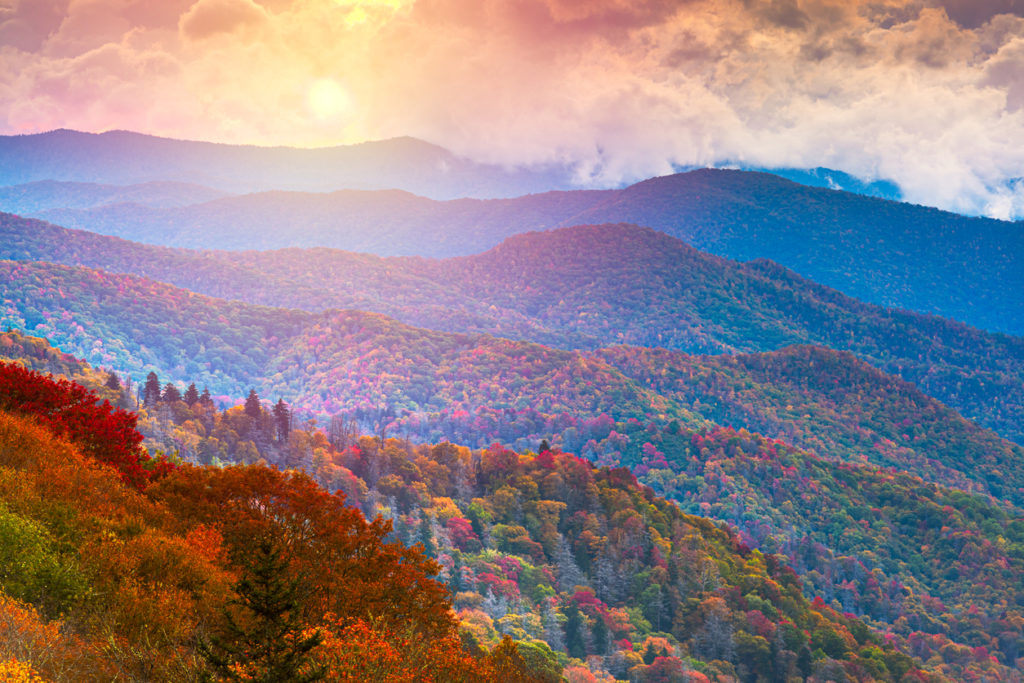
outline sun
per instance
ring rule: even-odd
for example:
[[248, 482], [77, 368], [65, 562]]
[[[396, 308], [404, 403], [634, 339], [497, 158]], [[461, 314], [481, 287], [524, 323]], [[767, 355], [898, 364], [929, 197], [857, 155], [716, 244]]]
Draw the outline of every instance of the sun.
[[307, 103], [310, 111], [315, 118], [324, 122], [334, 120], [342, 117], [352, 109], [352, 98], [344, 87], [335, 80], [328, 78], [317, 79], [310, 87], [307, 96]]

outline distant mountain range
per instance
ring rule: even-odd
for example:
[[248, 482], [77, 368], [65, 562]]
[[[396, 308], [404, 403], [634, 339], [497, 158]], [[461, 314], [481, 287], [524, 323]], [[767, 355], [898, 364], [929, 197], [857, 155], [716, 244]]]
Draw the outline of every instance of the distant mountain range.
[[126, 131], [113, 131], [97, 134], [66, 130], [57, 130], [34, 135], [0, 136], [0, 185], [18, 185], [45, 180], [126, 185], [163, 181], [199, 184], [229, 193], [248, 193], [268, 190], [329, 191], [345, 188], [373, 190], [399, 188], [438, 200], [459, 197], [508, 197], [572, 186], [570, 169], [559, 166], [523, 169], [510, 169], [471, 161], [430, 143], [408, 137], [336, 147], [311, 149], [233, 145], [162, 138]]
[[629, 225], [584, 226], [518, 236], [483, 254], [452, 259], [384, 258], [324, 249], [265, 252], [196, 252], [138, 244], [7, 215], [0, 220], [0, 259], [47, 261], [142, 275], [212, 296], [270, 306], [302, 309], [317, 313], [334, 307], [375, 311], [413, 325], [449, 332], [486, 333], [568, 349], [591, 349], [618, 344], [670, 348], [692, 353], [768, 352], [793, 344], [814, 344], [852, 352], [873, 365], [919, 386], [922, 390], [1012, 440], [1024, 444], [1024, 339], [984, 332], [952, 321], [864, 304], [764, 260], [743, 264], [704, 254], [667, 235]]
[[[796, 184], [772, 175], [748, 172], [703, 170], [645, 181], [622, 190], [550, 192], [511, 199], [434, 201], [395, 189], [370, 192], [348, 190], [324, 194], [270, 192], [221, 198], [181, 207], [138, 202], [26, 212], [62, 225], [143, 242], [203, 249], [259, 249], [323, 246], [383, 255], [417, 255], [436, 257], [471, 254], [488, 249], [516, 233], [589, 223], [624, 222], [654, 227], [710, 253], [742, 261], [766, 257], [813, 280], [865, 301], [952, 318], [988, 330], [1024, 335], [1024, 244], [1024, 224], [961, 216], [927, 208]], [[8, 199], [11, 205], [24, 206], [28, 200]]]

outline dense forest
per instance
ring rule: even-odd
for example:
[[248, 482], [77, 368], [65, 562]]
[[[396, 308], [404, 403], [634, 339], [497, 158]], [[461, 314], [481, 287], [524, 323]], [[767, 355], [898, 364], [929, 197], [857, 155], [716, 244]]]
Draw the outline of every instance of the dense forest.
[[[973, 424], [905, 382], [875, 370], [848, 353], [809, 348], [739, 356], [689, 356], [683, 353], [623, 347], [595, 352], [568, 351], [481, 335], [450, 334], [410, 327], [378, 315], [351, 311], [314, 314], [213, 299], [151, 281], [81, 268], [10, 262], [0, 265], [12, 292], [18, 293], [0, 313], [0, 324], [40, 334], [96, 365], [114, 368], [139, 381], [152, 370], [175, 382], [208, 387], [215, 396], [238, 396], [255, 387], [262, 395], [284, 398], [302, 414], [353, 415], [371, 432], [383, 411], [396, 431], [429, 443], [442, 438], [477, 447], [498, 441], [519, 449], [548, 437], [568, 451], [583, 452], [592, 431], [604, 440], [607, 428], [587, 426], [597, 420], [651, 422], [663, 426], [674, 419], [693, 429], [715, 423], [743, 427], [788, 441], [831, 458], [905, 468], [926, 480], [974, 489], [1024, 504], [1022, 474], [1006, 464], [1020, 459], [1020, 448]], [[1001, 350], [996, 340], [978, 349], [1005, 353], [1012, 368], [1014, 343], [1008, 338]], [[973, 385], [991, 393], [989, 375], [978, 372]], [[975, 395], [967, 378], [953, 372], [964, 395]], [[1006, 407], [1022, 409], [1009, 388], [1005, 391]], [[956, 356], [954, 349], [938, 347], [931, 354]]]
[[[595, 614], [602, 614], [607, 628], [614, 618], [643, 645], [641, 659], [671, 633], [665, 652], [690, 652], [678, 666], [715, 675], [731, 670], [702, 667], [699, 647], [674, 623], [671, 583], [659, 578], [657, 596], [642, 565], [651, 560], [652, 545], [636, 566], [622, 564], [637, 553], [615, 546], [611, 514], [586, 521], [596, 508], [570, 481], [584, 471], [593, 472], [600, 491], [603, 471], [621, 484], [635, 480], [625, 469], [592, 470], [592, 465], [542, 444], [530, 449], [541, 455], [517, 455], [497, 445], [475, 452], [455, 445], [419, 446], [383, 434], [364, 438], [356, 421], [335, 419], [325, 431], [297, 420], [287, 404], [260, 401], [255, 391], [224, 410], [193, 385], [184, 388], [152, 378], [141, 387], [140, 427], [151, 450], [218, 467], [234, 462], [302, 468], [330, 491], [341, 491], [368, 516], [382, 514], [393, 521], [392, 540], [423, 544], [441, 564], [440, 578], [453, 589], [456, 610], [478, 639], [493, 648], [502, 633], [543, 640], [563, 666], [572, 654], [595, 670], [625, 675], [620, 652], [594, 644]], [[727, 428], [684, 430], [674, 423], [662, 432], [635, 420], [611, 426], [607, 440], [630, 444], [616, 466], [627, 465], [655, 491], [680, 503], [686, 511], [730, 523], [735, 548], [749, 547], [796, 568], [803, 593], [830, 614], [863, 619], [898, 648], [957, 681], [984, 675], [1009, 677], [1024, 644], [1020, 611], [1024, 524], [1012, 512], [985, 499], [923, 482], [913, 476], [856, 464], [837, 465], [774, 440]], [[99, 373], [34, 339], [8, 333], [0, 341], [12, 357], [27, 352], [23, 362], [42, 369], [52, 365], [110, 392], [116, 375]], [[552, 632], [551, 623], [569, 624], [575, 617], [565, 589], [568, 580], [592, 592], [567, 591], [582, 613], [583, 657], [570, 627]], [[547, 584], [532, 583], [548, 565]], [[548, 606], [544, 584], [558, 597]], [[599, 462], [609, 462], [608, 453], [590, 453]], [[128, 391], [122, 391], [121, 402], [132, 402]], [[561, 525], [572, 517], [582, 526]], [[733, 622], [734, 649], [740, 637]], [[666, 562], [672, 553], [659, 546]], [[627, 580], [638, 573], [646, 580]]]
[[868, 305], [804, 279], [765, 260], [742, 264], [703, 254], [670, 237], [651, 230], [622, 225], [588, 226], [518, 236], [481, 255], [447, 260], [391, 259], [333, 251], [292, 249], [275, 252], [194, 252], [139, 245], [8, 216], [0, 220], [0, 233], [6, 238], [0, 256], [11, 259], [52, 261], [143, 275], [218, 297], [320, 313], [332, 307], [380, 312], [410, 324], [449, 332], [481, 332], [568, 349], [592, 349], [614, 344], [669, 348], [694, 353], [726, 353], [776, 350], [789, 344], [814, 344], [851, 352], [880, 369], [899, 376], [980, 423], [1019, 443], [1024, 439], [1024, 343], [1020, 338], [990, 334], [947, 320]]
[[[21, 555], [23, 571], [0, 576], [7, 670], [75, 680], [193, 680], [204, 671], [218, 680], [240, 674], [260, 680], [316, 680], [505, 680], [598, 680], [615, 676], [637, 680], [782, 680], [794, 676], [895, 681], [920, 667], [860, 621], [802, 596], [800, 582], [780, 557], [749, 550], [733, 534], [656, 497], [624, 469], [602, 469], [563, 453], [517, 454], [497, 446], [476, 452], [446, 444], [414, 448], [363, 436], [319, 467], [349, 482], [330, 493], [300, 473], [257, 465], [200, 466], [163, 460], [139, 479], [134, 464], [148, 460], [131, 414], [81, 394], [86, 390], [65, 380], [55, 381], [16, 365], [0, 364], [0, 431], [5, 555]], [[955, 670], [998, 673], [996, 659], [973, 654]], [[137, 456], [116, 461], [94, 459], [105, 447]], [[303, 437], [329, 446], [322, 432]], [[104, 424], [126, 423], [115, 435]], [[255, 430], [260, 420], [244, 412]]]

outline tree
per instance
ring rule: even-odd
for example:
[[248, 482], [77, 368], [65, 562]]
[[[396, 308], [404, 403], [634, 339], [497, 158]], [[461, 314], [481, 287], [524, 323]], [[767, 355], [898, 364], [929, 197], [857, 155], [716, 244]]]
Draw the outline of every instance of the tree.
[[105, 382], [105, 386], [110, 389], [117, 391], [121, 391], [121, 383], [117, 375], [112, 372], [108, 372], [107, 377]]
[[249, 395], [246, 398], [244, 410], [245, 414], [254, 419], [258, 420], [262, 414], [262, 409], [259, 397], [255, 389], [250, 389]]
[[287, 440], [290, 429], [291, 421], [291, 412], [288, 407], [280, 397], [279, 400], [273, 407], [273, 413], [277, 434], [278, 440], [283, 441]]
[[147, 408], [151, 408], [157, 405], [161, 399], [161, 391], [159, 378], [156, 373], [151, 371], [147, 376], [143, 391], [143, 403]]
[[181, 393], [175, 385], [171, 383], [167, 383], [164, 388], [162, 398], [163, 401], [167, 403], [175, 403], [181, 401], [182, 399]]
[[199, 404], [207, 408], [212, 408], [214, 405], [214, 403], [207, 387], [204, 388], [199, 398]]
[[325, 671], [312, 662], [311, 653], [324, 639], [319, 630], [310, 633], [300, 613], [299, 590], [300, 582], [288, 576], [289, 564], [273, 540], [266, 536], [257, 542], [243, 569], [243, 576], [235, 586], [237, 597], [229, 602], [225, 610], [222, 632], [201, 645], [200, 651], [220, 680], [268, 683], [309, 683], [323, 679]]
[[183, 397], [183, 399], [190, 408], [200, 401], [200, 396], [194, 383], [190, 383]]
[[152, 478], [165, 474], [174, 467], [164, 459], [152, 459], [141, 445], [143, 437], [136, 429], [136, 415], [112, 406], [106, 401], [100, 402], [97, 396], [81, 385], [62, 379], [56, 380], [12, 364], [0, 363], [0, 409], [35, 416], [48, 428], [79, 447], [83, 454], [115, 467], [125, 481], [143, 489]]

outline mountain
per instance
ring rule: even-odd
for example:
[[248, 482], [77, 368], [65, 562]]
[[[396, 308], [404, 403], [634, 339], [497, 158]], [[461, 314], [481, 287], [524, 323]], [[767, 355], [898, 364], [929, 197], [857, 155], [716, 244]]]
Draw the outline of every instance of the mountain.
[[11, 216], [0, 216], [0, 258], [50, 261], [139, 274], [213, 296], [270, 306], [299, 308], [318, 313], [332, 307], [380, 312], [409, 324], [443, 331], [488, 333], [568, 349], [593, 349], [616, 344], [669, 348], [698, 354], [771, 351], [795, 344], [813, 344], [852, 352], [881, 370], [900, 377], [967, 416], [1013, 440], [1024, 443], [1024, 339], [987, 333], [936, 317], [885, 309], [857, 301], [763, 260], [741, 264], [702, 253], [662, 233], [629, 225], [584, 226], [518, 236], [481, 255], [451, 259], [383, 258], [324, 249], [265, 252], [194, 252], [137, 244]]
[[112, 131], [100, 134], [57, 130], [34, 135], [0, 136], [0, 185], [16, 185], [47, 180], [129, 185], [159, 181], [195, 183], [231, 193], [256, 192], [275, 189], [323, 192], [344, 188], [373, 189], [399, 188], [433, 198], [516, 196], [534, 192], [571, 187], [568, 170], [557, 166], [513, 171], [498, 166], [475, 163], [429, 143], [407, 137], [338, 147], [311, 149], [230, 145], [162, 138], [124, 131]]
[[51, 209], [85, 209], [114, 204], [136, 204], [157, 208], [185, 206], [214, 200], [225, 196], [224, 192], [189, 183], [155, 181], [129, 186], [107, 185], [83, 182], [64, 182], [49, 180], [41, 180], [19, 185], [0, 187], [0, 207], [10, 213], [30, 215]]
[[[430, 442], [444, 437], [460, 443], [486, 445], [496, 440], [523, 448], [544, 437], [592, 457], [638, 458], [639, 442], [618, 443], [610, 435], [617, 422], [664, 424], [675, 421], [690, 429], [723, 422], [786, 438], [830, 458], [904, 468], [928, 480], [990, 494], [1024, 505], [1024, 472], [1017, 465], [1022, 449], [971, 423], [908, 384], [880, 372], [847, 353], [807, 348], [734, 358], [702, 357], [625, 347], [594, 352], [570, 351], [483, 335], [439, 332], [409, 326], [377, 314], [354, 311], [303, 312], [214, 299], [150, 280], [77, 267], [0, 261], [4, 296], [0, 324], [41, 335], [94, 364], [133, 374], [136, 383], [152, 370], [174, 381], [208, 386], [216, 395], [238, 396], [255, 386], [263, 396], [282, 396], [304, 414], [351, 415], [369, 431], [385, 428]], [[966, 355], [967, 349], [950, 348], [929, 352]]]
[[178, 208], [157, 208], [135, 205], [41, 211], [36, 215], [64, 225], [135, 240], [189, 247], [224, 249], [324, 246], [387, 255], [457, 256], [480, 252], [519, 232], [588, 223], [633, 223], [661, 230], [707, 252], [738, 260], [768, 258], [820, 283], [865, 301], [953, 318], [984, 329], [1024, 335], [1024, 306], [1014, 292], [1024, 289], [1024, 223], [964, 217], [934, 209], [797, 184], [770, 174], [708, 169], [648, 180], [621, 190], [560, 192], [500, 200], [435, 202], [395, 192], [339, 192], [323, 195], [277, 192], [243, 196]]
[[865, 181], [842, 171], [821, 167], [811, 169], [791, 168], [746, 168], [746, 170], [775, 175], [802, 185], [838, 190], [883, 199], [898, 201], [902, 200], [902, 193], [898, 185], [888, 180], [875, 180]]
[[111, 205], [88, 209], [62, 208], [30, 213], [53, 223], [149, 243], [200, 249], [270, 249], [291, 246], [341, 246], [356, 251], [416, 254], [429, 242], [431, 254], [463, 253], [464, 245], [488, 241], [486, 225], [499, 223], [503, 232], [511, 234], [544, 228], [589, 209], [604, 191], [548, 192], [530, 196], [528, 202], [512, 199], [458, 199], [440, 203], [402, 190], [357, 191], [342, 190], [324, 194], [274, 191], [224, 198], [192, 206], [157, 208], [136, 203]]

